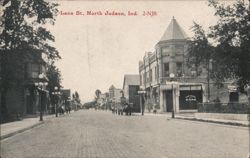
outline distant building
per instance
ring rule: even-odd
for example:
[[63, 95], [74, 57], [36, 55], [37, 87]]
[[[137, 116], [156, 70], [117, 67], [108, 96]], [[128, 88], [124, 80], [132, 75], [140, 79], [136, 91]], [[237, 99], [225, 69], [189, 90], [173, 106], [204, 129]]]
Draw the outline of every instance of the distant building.
[[106, 104], [108, 100], [108, 98], [107, 93], [101, 93], [98, 99], [97, 100], [97, 104], [98, 104], [100, 108], [107, 109]]
[[114, 85], [111, 85], [109, 89], [109, 100], [114, 103], [120, 103], [121, 100], [120, 99], [122, 96], [122, 89], [117, 88], [116, 89]]
[[128, 75], [124, 75], [123, 86], [124, 97], [126, 98], [126, 102], [128, 103], [132, 103], [133, 105], [133, 111], [136, 112], [140, 112], [140, 95], [139, 97], [138, 92], [140, 88], [140, 79], [139, 75], [133, 74], [126, 74]]

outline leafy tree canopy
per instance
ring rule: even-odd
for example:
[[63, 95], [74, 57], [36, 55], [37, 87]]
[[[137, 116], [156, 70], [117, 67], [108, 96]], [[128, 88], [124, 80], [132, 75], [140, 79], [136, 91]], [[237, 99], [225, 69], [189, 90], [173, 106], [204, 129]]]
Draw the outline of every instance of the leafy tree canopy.
[[96, 99], [99, 99], [101, 94], [101, 92], [98, 88], [95, 92], [95, 95]]
[[[211, 76], [217, 83], [221, 83], [226, 80], [231, 79], [236, 80], [242, 91], [244, 86], [250, 83], [250, 29], [250, 8], [247, 3], [243, 0], [239, 0], [232, 5], [226, 5], [217, 1], [209, 0], [209, 6], [215, 8], [215, 14], [218, 18], [217, 24], [209, 28], [209, 33], [205, 33], [201, 26], [196, 23], [195, 22], [192, 28], [195, 35], [191, 42], [189, 52], [189, 62], [197, 65], [205, 62], [208, 63], [211, 58], [213, 63], [213, 68], [211, 72]], [[209, 42], [210, 40], [214, 42], [213, 45]]]
[[210, 1], [209, 5], [215, 9], [215, 14], [219, 19], [216, 25], [210, 27], [211, 32], [208, 36], [213, 39], [217, 44], [215, 53], [215, 57], [213, 59], [216, 67], [212, 76], [222, 81], [229, 78], [233, 78], [237, 80], [238, 85], [242, 88], [246, 85], [250, 83], [250, 22], [250, 6], [243, 0], [239, 0], [232, 5], [227, 5], [221, 4], [215, 1]]
[[54, 62], [53, 62], [49, 65], [48, 66], [47, 76], [49, 81], [48, 84], [48, 86], [47, 86], [50, 92], [55, 91], [55, 87], [58, 87], [59, 90], [62, 86], [61, 87], [61, 82], [62, 78], [60, 70], [54, 65]]
[[53, 42], [55, 40], [53, 35], [45, 27], [47, 23], [54, 24], [56, 15], [58, 11], [57, 8], [58, 4], [52, 3], [47, 2], [43, 0], [3, 0], [1, 8], [3, 8], [3, 15], [0, 20], [0, 49], [4, 50], [11, 49], [9, 50], [18, 49], [36, 49], [41, 50], [48, 55], [49, 59], [55, 59], [60, 58], [58, 51], [55, 48], [48, 44], [50, 40]]

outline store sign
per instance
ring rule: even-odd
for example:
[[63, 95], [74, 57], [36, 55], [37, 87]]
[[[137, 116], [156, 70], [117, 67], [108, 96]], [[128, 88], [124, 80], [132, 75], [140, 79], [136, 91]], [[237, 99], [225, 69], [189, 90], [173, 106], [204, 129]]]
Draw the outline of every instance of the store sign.
[[200, 85], [189, 85], [187, 86], [180, 86], [180, 90], [191, 90], [189, 91], [196, 90], [202, 90], [202, 86]]
[[237, 86], [231, 85], [228, 86], [228, 91], [231, 92], [237, 92]]
[[146, 91], [138, 91], [138, 94], [146, 94]]
[[185, 97], [185, 101], [191, 102], [192, 101], [196, 101], [196, 96], [192, 95], [189, 95]]

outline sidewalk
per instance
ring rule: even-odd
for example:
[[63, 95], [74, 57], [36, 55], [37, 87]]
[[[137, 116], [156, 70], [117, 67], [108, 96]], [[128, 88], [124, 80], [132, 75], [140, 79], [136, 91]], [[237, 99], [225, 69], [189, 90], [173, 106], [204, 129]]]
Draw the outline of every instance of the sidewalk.
[[195, 116], [185, 116], [185, 114], [177, 114], [176, 117], [177, 119], [181, 119], [190, 120], [196, 121], [209, 122], [214, 123], [225, 124], [229, 125], [242, 126], [246, 126], [244, 127], [250, 126], [250, 125], [249, 121], [245, 121], [231, 120], [220, 119], [210, 118], [195, 118]]
[[42, 121], [39, 121], [39, 116], [34, 118], [26, 118], [20, 121], [17, 121], [6, 123], [0, 125], [1, 129], [0, 127], [1, 133], [0, 131], [1, 136], [0, 138], [1, 140], [9, 137], [22, 132], [35, 127], [44, 123], [45, 119], [46, 120], [54, 116], [55, 115], [46, 115], [44, 116], [43, 117], [44, 121]]
[[[225, 124], [239, 126], [246, 126], [244, 127], [250, 126], [250, 122], [248, 121], [229, 120], [222, 119], [206, 118], [199, 119], [195, 118], [195, 117], [194, 113], [176, 113], [175, 116], [176, 119], [181, 119], [194, 121], [209, 122], [214, 123]], [[151, 113], [144, 113], [145, 116], [160, 116], [164, 117], [171, 118], [172, 114], [170, 113], [159, 113], [155, 114]], [[139, 113], [135, 114], [138, 115], [142, 115]]]

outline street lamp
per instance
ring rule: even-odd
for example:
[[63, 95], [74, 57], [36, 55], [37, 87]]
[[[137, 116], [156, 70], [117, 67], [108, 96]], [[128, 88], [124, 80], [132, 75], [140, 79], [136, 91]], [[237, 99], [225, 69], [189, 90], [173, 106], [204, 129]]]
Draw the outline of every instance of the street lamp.
[[175, 112], [174, 109], [175, 111], [175, 107], [174, 100], [175, 100], [174, 95], [174, 91], [173, 84], [174, 84], [173, 80], [175, 76], [175, 74], [174, 73], [170, 73], [169, 77], [170, 77], [171, 84], [172, 88], [172, 99], [173, 97], [172, 106], [172, 118], [175, 118]]
[[52, 95], [54, 95], [56, 100], [55, 103], [55, 114], [57, 118], [58, 116], [57, 108], [58, 100], [58, 95], [60, 95], [60, 91], [59, 93], [58, 88], [59, 87], [55, 86], [54, 89], [56, 91], [52, 92]]
[[40, 110], [40, 121], [43, 121], [43, 113], [42, 98], [42, 92], [43, 92], [47, 91], [45, 89], [47, 88], [45, 88], [48, 84], [48, 82], [46, 82], [46, 78], [44, 74], [42, 73], [43, 74], [39, 74], [38, 79], [39, 77], [39, 82], [35, 82], [34, 84], [37, 89], [39, 93], [39, 98], [40, 106], [39, 104]]

